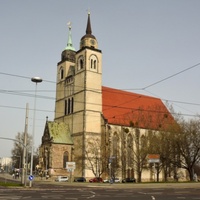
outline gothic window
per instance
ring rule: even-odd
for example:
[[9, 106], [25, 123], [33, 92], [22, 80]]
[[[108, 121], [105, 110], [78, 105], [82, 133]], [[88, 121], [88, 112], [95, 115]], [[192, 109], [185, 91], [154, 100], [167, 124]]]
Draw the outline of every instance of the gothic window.
[[90, 64], [92, 70], [93, 68], [93, 60], [92, 58], [90, 62], [92, 62]]
[[83, 56], [80, 56], [78, 60], [78, 71], [84, 68]]
[[72, 95], [74, 90], [74, 88], [73, 84], [70, 84], [69, 87], [69, 95]]
[[74, 104], [74, 100], [72, 96], [71, 105], [71, 111], [73, 114]]
[[94, 68], [96, 71], [96, 65], [97, 61], [95, 59], [94, 61]]
[[112, 148], [113, 150], [112, 154], [113, 152], [113, 156], [112, 165], [111, 163], [112, 168], [111, 168], [112, 170], [111, 173], [113, 177], [117, 172], [120, 166], [119, 165], [120, 161], [120, 157], [119, 152], [120, 151], [119, 146], [119, 137], [116, 132], [113, 136], [113, 144]]
[[69, 83], [73, 82], [73, 77], [72, 76], [68, 76], [66, 79], [66, 84], [71, 84]]
[[90, 70], [95, 71], [99, 70], [98, 69], [97, 64], [97, 57], [94, 55], [93, 54], [90, 58]]
[[129, 134], [127, 138], [127, 162], [128, 168], [131, 168], [133, 163], [133, 137]]
[[68, 109], [67, 113], [70, 114], [71, 101], [69, 97], [68, 102]]
[[118, 156], [119, 158], [119, 138], [117, 134], [116, 133], [113, 137], [113, 156], [117, 158]]
[[83, 60], [81, 58], [80, 63], [80, 69], [83, 69]]
[[64, 152], [63, 157], [63, 168], [66, 168], [66, 162], [70, 161], [69, 160], [69, 154], [66, 150], [66, 152]]
[[72, 83], [70, 84], [68, 84], [65, 88], [65, 97], [68, 97], [74, 94], [74, 84]]
[[73, 113], [74, 107], [74, 101], [73, 97], [71, 98], [69, 98], [66, 100], [65, 101], [64, 111], [65, 115], [69, 115], [69, 114]]
[[67, 109], [68, 108], [67, 103], [69, 101], [65, 100], [65, 108], [64, 112], [65, 110], [65, 115], [67, 115], [68, 114]]
[[62, 67], [60, 70], [60, 79], [62, 80], [64, 77], [64, 69]]

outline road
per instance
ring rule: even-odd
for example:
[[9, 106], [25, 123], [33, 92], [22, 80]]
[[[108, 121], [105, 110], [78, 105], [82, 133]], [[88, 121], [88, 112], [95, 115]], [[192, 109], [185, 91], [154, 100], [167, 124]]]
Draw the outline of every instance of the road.
[[35, 181], [32, 188], [26, 187], [10, 188], [0, 187], [0, 199], [7, 200], [16, 200], [20, 199], [27, 200], [39, 200], [43, 199], [54, 200], [60, 199], [71, 200], [82, 200], [86, 199], [97, 200], [108, 200], [112, 199], [121, 200], [183, 200], [200, 200], [200, 183], [172, 184], [115, 184], [83, 183], [59, 183], [51, 181]]
[[81, 200], [85, 199], [98, 200], [108, 200], [113, 199], [122, 200], [178, 200], [182, 199], [191, 200], [196, 200], [200, 199], [200, 192], [198, 188], [192, 189], [193, 188], [187, 189], [154, 189], [135, 189], [137, 188], [129, 189], [131, 188], [126, 189], [98, 188], [71, 188], [64, 186], [61, 188], [52, 188], [46, 189], [48, 188], [34, 189], [0, 189], [0, 199], [7, 200], [29, 199], [34, 200], [44, 199], [53, 200], [61, 199], [72, 200]]

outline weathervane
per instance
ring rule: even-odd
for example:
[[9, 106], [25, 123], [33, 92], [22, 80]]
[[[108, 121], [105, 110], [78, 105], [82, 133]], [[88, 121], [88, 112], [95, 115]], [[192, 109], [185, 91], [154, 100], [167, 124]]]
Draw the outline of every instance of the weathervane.
[[69, 21], [67, 24], [69, 29], [71, 29], [71, 24], [73, 24]]

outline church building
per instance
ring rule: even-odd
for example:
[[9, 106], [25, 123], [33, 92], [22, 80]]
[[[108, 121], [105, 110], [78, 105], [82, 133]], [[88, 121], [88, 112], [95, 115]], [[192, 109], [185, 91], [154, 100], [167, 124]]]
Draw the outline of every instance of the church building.
[[[123, 178], [129, 177], [137, 179], [137, 165], [136, 161], [137, 153], [139, 148], [146, 148], [142, 144], [142, 140], [148, 132], [167, 129], [173, 118], [166, 107], [160, 99], [144, 95], [102, 86], [102, 52], [98, 47], [98, 43], [97, 39], [92, 33], [90, 13], [88, 13], [86, 28], [86, 32], [80, 40], [80, 47], [76, 52], [72, 42], [71, 24], [68, 24], [69, 28], [67, 47], [61, 52], [61, 58], [57, 65], [57, 73], [55, 111], [55, 116], [54, 121], [46, 120], [39, 156], [39, 164], [42, 169], [47, 171], [51, 176], [64, 175], [69, 175], [70, 170], [66, 168], [66, 162], [75, 162], [75, 167], [72, 171], [73, 177], [85, 177], [87, 180], [91, 178], [100, 176], [106, 178], [113, 176]], [[146, 171], [142, 176], [143, 179], [151, 179], [153, 172]]]

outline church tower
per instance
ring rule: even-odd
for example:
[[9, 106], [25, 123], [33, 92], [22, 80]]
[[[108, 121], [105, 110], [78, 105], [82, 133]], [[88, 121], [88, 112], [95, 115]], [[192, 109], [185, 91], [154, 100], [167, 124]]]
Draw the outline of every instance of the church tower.
[[62, 53], [61, 60], [58, 64], [57, 69], [56, 103], [55, 106], [55, 121], [60, 122], [65, 122], [69, 127], [74, 144], [72, 161], [76, 162], [75, 176], [89, 176], [91, 170], [87, 169], [87, 159], [85, 155], [87, 147], [87, 142], [92, 138], [101, 140], [101, 126], [102, 104], [102, 55], [101, 50], [98, 49], [98, 41], [92, 33], [90, 17], [90, 12], [88, 16], [86, 28], [86, 34], [80, 39], [80, 49], [76, 52], [72, 44], [71, 30], [71, 26], [69, 23], [69, 34], [67, 46]]
[[57, 74], [56, 93], [55, 114], [55, 121], [65, 121], [65, 116], [66, 116], [71, 113], [73, 113], [73, 90], [74, 82], [75, 62], [75, 57], [76, 53], [75, 48], [74, 48], [72, 43], [71, 28], [71, 24], [70, 22], [68, 23], [69, 33], [68, 40], [66, 48], [64, 50], [61, 55], [61, 60], [58, 64], [57, 67]]

